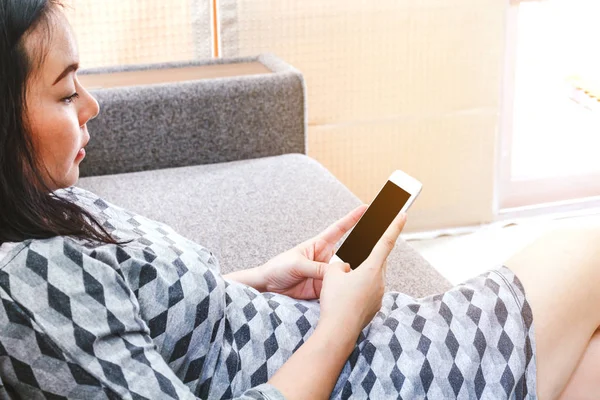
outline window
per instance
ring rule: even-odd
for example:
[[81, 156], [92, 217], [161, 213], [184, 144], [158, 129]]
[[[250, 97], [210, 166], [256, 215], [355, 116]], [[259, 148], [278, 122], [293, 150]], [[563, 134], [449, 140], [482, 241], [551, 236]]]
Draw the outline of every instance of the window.
[[213, 3], [217, 0], [175, 0], [171, 1], [157, 0], [78, 0], [68, 2], [66, 10], [78, 40], [82, 68], [90, 68], [117, 65], [155, 63], [211, 58], [214, 54], [213, 25]]
[[509, 12], [509, 30], [504, 124], [502, 132], [501, 172], [499, 186], [499, 208], [503, 209], [571, 201], [595, 203], [600, 197], [600, 122], [600, 53], [597, 49], [597, 39], [600, 35], [600, 27], [597, 23], [600, 5], [596, 0], [548, 0], [544, 1], [515, 1]]

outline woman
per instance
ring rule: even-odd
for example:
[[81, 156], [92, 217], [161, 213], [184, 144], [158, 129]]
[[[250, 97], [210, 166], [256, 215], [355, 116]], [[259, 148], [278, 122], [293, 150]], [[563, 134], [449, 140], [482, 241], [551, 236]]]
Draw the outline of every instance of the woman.
[[122, 209], [74, 186], [89, 138], [86, 123], [99, 113], [98, 104], [77, 80], [77, 47], [70, 28], [56, 0], [2, 0], [0, 4], [0, 267], [0, 356], [1, 398], [238, 398], [242, 399], [395, 398], [481, 398], [540, 399], [571, 398], [577, 389], [593, 394], [598, 362], [596, 329], [600, 323], [599, 256], [594, 244], [600, 242], [600, 229], [552, 233], [510, 260], [505, 267], [483, 274], [443, 294], [418, 300], [399, 293], [383, 293], [386, 260], [405, 223], [405, 215], [398, 216], [365, 262], [354, 271], [342, 263], [328, 265], [336, 243], [358, 220], [367, 207], [361, 206], [317, 236], [255, 268], [221, 277], [216, 259], [209, 250], [176, 234], [171, 228]]

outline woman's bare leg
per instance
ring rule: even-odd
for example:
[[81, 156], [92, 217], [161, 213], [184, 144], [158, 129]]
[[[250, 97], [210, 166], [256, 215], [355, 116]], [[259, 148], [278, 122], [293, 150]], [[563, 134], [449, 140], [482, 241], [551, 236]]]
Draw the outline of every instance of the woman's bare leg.
[[561, 400], [597, 400], [600, 392], [600, 331], [596, 331], [574, 373], [569, 381], [565, 390], [560, 397]]
[[565, 388], [588, 346], [593, 335], [600, 323], [600, 227], [591, 226], [584, 228], [562, 228], [545, 235], [510, 259], [506, 264], [518, 277], [524, 285], [525, 291], [533, 312], [536, 342], [537, 372], [537, 392], [541, 400], [558, 399]]

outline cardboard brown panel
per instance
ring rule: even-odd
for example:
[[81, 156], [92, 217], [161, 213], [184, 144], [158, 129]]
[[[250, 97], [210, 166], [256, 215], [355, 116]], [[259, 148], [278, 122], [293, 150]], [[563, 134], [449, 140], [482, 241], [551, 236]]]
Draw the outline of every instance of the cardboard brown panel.
[[134, 71], [129, 71], [114, 73], [110, 73], [83, 75], [79, 75], [79, 81], [88, 89], [93, 89], [156, 84], [219, 78], [238, 76], [273, 73], [265, 66], [259, 62], [250, 62], [246, 63], [207, 65], [188, 67]]
[[499, 117], [492, 111], [469, 115], [460, 114], [431, 116], [422, 118], [406, 118], [357, 124], [345, 124], [309, 127], [308, 155], [319, 161], [364, 202], [371, 202], [390, 174], [398, 168], [423, 182], [423, 191], [411, 209], [406, 231], [417, 231], [479, 224], [493, 219], [495, 133]]

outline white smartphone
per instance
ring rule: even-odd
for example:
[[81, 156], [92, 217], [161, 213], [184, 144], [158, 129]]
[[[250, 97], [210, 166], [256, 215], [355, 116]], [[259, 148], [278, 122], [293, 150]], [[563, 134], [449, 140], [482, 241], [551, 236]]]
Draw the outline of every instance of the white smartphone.
[[422, 185], [420, 181], [397, 169], [391, 176], [349, 234], [328, 263], [341, 262], [349, 263], [353, 270], [364, 262], [395, 217], [401, 212], [407, 211], [421, 191]]

